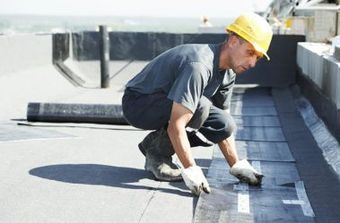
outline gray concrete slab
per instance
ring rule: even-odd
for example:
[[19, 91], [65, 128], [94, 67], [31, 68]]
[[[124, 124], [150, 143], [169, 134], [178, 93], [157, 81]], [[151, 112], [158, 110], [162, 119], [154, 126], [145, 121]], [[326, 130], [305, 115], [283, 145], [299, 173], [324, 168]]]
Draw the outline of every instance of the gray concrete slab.
[[69, 134], [65, 134], [57, 131], [51, 130], [42, 129], [27, 127], [29, 126], [23, 126], [19, 128], [18, 127], [16, 123], [1, 123], [0, 126], [0, 143], [7, 142], [16, 142], [26, 140], [33, 140], [54, 139], [58, 139], [71, 138], [76, 137]]
[[[108, 89], [87, 89], [74, 87], [57, 72], [52, 65], [47, 65], [28, 70], [0, 76], [0, 97], [1, 105], [0, 126], [4, 123], [10, 123], [18, 130], [32, 128], [36, 131], [51, 131], [55, 133], [76, 136], [72, 138], [54, 138], [35, 140], [31, 137], [21, 141], [8, 141], [0, 144], [0, 176], [1, 180], [0, 191], [0, 222], [161, 222], [188, 222], [192, 221], [197, 200], [185, 186], [183, 182], [173, 183], [155, 181], [150, 174], [144, 171], [144, 156], [139, 152], [137, 145], [148, 132], [129, 127], [110, 125], [82, 124], [78, 125], [73, 123], [36, 125], [29, 127], [15, 124], [25, 117], [27, 103], [33, 101], [41, 102], [88, 103], [120, 103], [122, 83], [113, 85]], [[212, 148], [198, 148], [192, 149], [197, 162], [205, 170], [209, 167], [212, 154]]]
[[[144, 171], [144, 156], [137, 150], [136, 143], [142, 139], [147, 132], [141, 131], [123, 131], [92, 129], [64, 128], [58, 128], [58, 131], [79, 136], [79, 139], [60, 140], [28, 141], [17, 143], [2, 143], [1, 148], [2, 157], [0, 172], [0, 177], [6, 183], [1, 185], [1, 196], [0, 207], [2, 214], [0, 218], [1, 222], [24, 222], [147, 222], [158, 222], [161, 216], [162, 222], [191, 222], [195, 205], [195, 200], [183, 183], [172, 184], [153, 180], [150, 174]], [[196, 158], [207, 159], [209, 149], [194, 150]], [[170, 206], [165, 208], [165, 204]]]
[[47, 64], [47, 65], [35, 67], [30, 69], [20, 71], [0, 76], [0, 94], [1, 102], [0, 107], [1, 111], [0, 116], [0, 120], [6, 120], [16, 118], [24, 118], [26, 115], [26, 108], [29, 101], [55, 101], [73, 97], [73, 96], [78, 94], [84, 89], [76, 88], [61, 75], [58, 72], [51, 64]]

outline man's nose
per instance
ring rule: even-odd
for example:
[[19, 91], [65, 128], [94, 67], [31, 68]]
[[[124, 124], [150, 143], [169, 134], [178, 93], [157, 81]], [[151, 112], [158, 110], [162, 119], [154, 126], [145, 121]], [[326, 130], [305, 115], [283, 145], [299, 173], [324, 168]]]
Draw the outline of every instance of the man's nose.
[[254, 68], [256, 64], [257, 60], [257, 56], [253, 56], [252, 58], [251, 56], [250, 63], [250, 68]]

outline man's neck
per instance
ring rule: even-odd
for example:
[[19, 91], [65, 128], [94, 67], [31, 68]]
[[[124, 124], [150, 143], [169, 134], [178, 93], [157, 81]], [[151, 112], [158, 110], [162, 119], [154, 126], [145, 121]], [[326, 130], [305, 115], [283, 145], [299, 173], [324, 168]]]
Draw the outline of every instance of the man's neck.
[[219, 60], [219, 70], [225, 70], [230, 69], [229, 62], [228, 64], [229, 60], [228, 51], [228, 47], [226, 43], [224, 43], [221, 47], [220, 55]]

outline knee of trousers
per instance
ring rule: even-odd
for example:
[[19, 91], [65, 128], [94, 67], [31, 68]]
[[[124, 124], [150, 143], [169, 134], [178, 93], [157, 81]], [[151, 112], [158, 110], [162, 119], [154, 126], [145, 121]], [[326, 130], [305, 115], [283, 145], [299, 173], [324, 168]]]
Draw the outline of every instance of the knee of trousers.
[[210, 109], [212, 104], [210, 100], [205, 97], [202, 97], [199, 101], [197, 108], [191, 119], [188, 124], [188, 126], [194, 129], [199, 129], [203, 124], [208, 117], [209, 115]]
[[206, 133], [206, 137], [212, 142], [214, 143], [218, 143], [230, 137], [236, 130], [236, 124], [233, 118], [229, 115], [223, 115], [225, 116], [220, 116], [217, 120], [213, 121], [215, 122], [213, 126], [211, 126], [206, 129], [202, 129], [203, 132]]
[[220, 131], [221, 140], [220, 138], [219, 142], [230, 137], [234, 132], [236, 132], [237, 127], [235, 122], [233, 118], [231, 116], [227, 117], [225, 116], [222, 121], [223, 121], [223, 126], [220, 130], [219, 133]]

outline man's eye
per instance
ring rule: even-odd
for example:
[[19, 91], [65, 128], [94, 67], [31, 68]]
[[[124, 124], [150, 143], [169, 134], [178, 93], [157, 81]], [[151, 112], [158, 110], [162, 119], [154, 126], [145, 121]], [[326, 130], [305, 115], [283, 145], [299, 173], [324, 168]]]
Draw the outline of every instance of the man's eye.
[[256, 53], [254, 51], [250, 50], [248, 50], [248, 55], [252, 56]]

